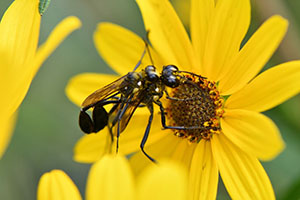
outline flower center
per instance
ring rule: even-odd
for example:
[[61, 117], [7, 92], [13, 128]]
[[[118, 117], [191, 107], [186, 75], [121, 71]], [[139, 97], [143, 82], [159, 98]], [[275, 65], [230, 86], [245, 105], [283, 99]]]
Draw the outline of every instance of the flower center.
[[188, 139], [191, 142], [198, 142], [202, 139], [209, 140], [213, 134], [219, 133], [221, 129], [219, 121], [222, 116], [224, 112], [223, 107], [222, 109], [224, 98], [220, 96], [216, 86], [215, 82], [211, 82], [204, 78], [195, 76], [185, 76], [190, 80], [171, 91], [170, 95], [171, 99], [168, 100], [168, 105], [166, 109], [167, 113], [166, 115], [170, 126], [178, 126], [186, 128], [183, 130], [172, 129], [175, 135], [179, 137]]

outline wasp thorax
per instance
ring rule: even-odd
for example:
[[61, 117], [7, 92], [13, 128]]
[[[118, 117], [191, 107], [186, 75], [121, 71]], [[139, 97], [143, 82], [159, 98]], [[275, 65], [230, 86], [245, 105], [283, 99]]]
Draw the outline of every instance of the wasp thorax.
[[186, 130], [175, 130], [175, 135], [187, 139], [191, 142], [198, 142], [202, 139], [210, 139], [213, 133], [220, 133], [220, 127], [219, 120], [223, 113], [223, 98], [220, 96], [215, 83], [201, 77], [196, 77], [186, 77], [190, 80], [179, 86], [172, 91], [171, 96], [167, 109], [167, 115], [169, 123], [173, 126], [177, 126], [186, 127]]
[[151, 65], [148, 65], [145, 69], [146, 77], [148, 81], [154, 82], [158, 80], [159, 79], [159, 75], [156, 70], [155, 66]]

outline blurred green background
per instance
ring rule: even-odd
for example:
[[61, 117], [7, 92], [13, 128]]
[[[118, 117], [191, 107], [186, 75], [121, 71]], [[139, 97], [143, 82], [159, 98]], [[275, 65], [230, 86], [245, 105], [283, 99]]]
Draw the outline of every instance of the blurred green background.
[[[43, 173], [54, 169], [63, 169], [74, 181], [84, 197], [86, 179], [90, 165], [76, 163], [72, 159], [72, 150], [75, 143], [83, 134], [79, 129], [77, 124], [79, 108], [69, 101], [64, 92], [65, 87], [69, 79], [74, 75], [85, 72], [114, 73], [111, 69], [105, 64], [98, 54], [94, 46], [92, 36], [97, 24], [103, 21], [107, 21], [119, 24], [135, 32], [141, 36], [145, 36], [142, 19], [137, 6], [134, 0], [53, 0], [42, 18], [40, 42], [44, 42], [54, 26], [66, 16], [75, 15], [81, 19], [83, 26], [68, 37], [43, 65], [35, 78], [27, 95], [19, 110], [19, 116], [12, 140], [3, 158], [0, 162], [0, 199], [7, 200], [26, 199], [35, 199], [38, 180]], [[274, 120], [282, 132], [282, 136], [286, 142], [286, 150], [274, 160], [263, 164], [271, 180], [278, 199], [300, 199], [300, 96], [298, 95], [281, 105], [265, 113]], [[280, 48], [268, 64], [267, 67], [287, 61], [300, 58], [300, 0], [252, 0], [252, 22], [248, 36], [268, 17], [276, 13], [288, 18], [290, 22], [289, 32]], [[187, 18], [188, 1], [182, 0], [173, 0], [183, 19]], [[0, 17], [12, 1], [13, 0], [0, 0]], [[220, 182], [218, 199], [229, 199], [225, 189]]]

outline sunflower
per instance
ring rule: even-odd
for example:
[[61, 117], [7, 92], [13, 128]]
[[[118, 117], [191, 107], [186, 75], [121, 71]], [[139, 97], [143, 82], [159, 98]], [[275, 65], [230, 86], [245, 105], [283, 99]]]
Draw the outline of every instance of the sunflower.
[[[92, 165], [87, 181], [86, 194], [86, 200], [116, 200], [127, 199], [132, 200], [137, 199], [150, 200], [154, 199], [163, 200], [170, 198], [176, 200], [185, 200], [187, 195], [187, 178], [184, 168], [169, 162], [163, 162], [158, 166], [150, 167], [144, 171], [138, 179], [135, 179], [132, 172], [128, 161], [124, 157], [112, 155], [106, 155], [100, 160]], [[77, 188], [71, 179], [61, 170], [52, 170], [52, 171], [44, 174], [40, 179], [38, 187], [37, 196], [37, 200], [78, 200], [82, 199], [80, 194]]]
[[12, 3], [3, 16], [0, 25], [0, 80], [0, 90], [3, 95], [0, 100], [2, 107], [0, 111], [0, 158], [1, 158], [10, 140], [15, 122], [17, 110], [25, 96], [32, 81], [39, 68], [44, 61], [62, 41], [63, 39], [80, 26], [80, 21], [74, 17], [69, 17], [63, 20], [53, 31], [46, 42], [41, 47], [37, 49], [40, 27], [41, 18], [38, 7], [39, 3], [39, 0], [17, 0]]
[[[137, 0], [142, 14], [152, 47], [150, 51], [154, 59], [154, 63], [160, 71], [163, 65], [173, 64], [184, 70], [206, 77], [205, 79], [190, 78], [200, 89], [194, 89], [185, 85], [171, 91], [171, 95], [176, 98], [189, 99], [188, 101], [163, 101], [167, 111], [167, 119], [169, 124], [188, 127], [195, 126], [203, 127], [203, 131], [195, 130], [178, 131], [161, 129], [160, 115], [157, 111], [145, 149], [148, 154], [157, 160], [167, 157], [183, 163], [189, 171], [189, 199], [216, 199], [219, 173], [231, 198], [236, 199], [274, 199], [275, 195], [269, 179], [259, 160], [267, 161], [277, 156], [284, 148], [284, 143], [276, 126], [273, 121], [261, 113], [276, 106], [300, 92], [300, 61], [292, 61], [275, 66], [259, 74], [278, 46], [286, 32], [288, 23], [283, 17], [275, 15], [271, 17], [263, 23], [245, 44], [241, 45], [250, 24], [250, 0], [192, 0], [190, 14], [190, 38], [169, 1], [165, 0]], [[133, 33], [119, 26], [108, 23], [100, 23], [95, 33], [94, 38], [96, 46], [100, 54], [113, 69], [120, 75], [124, 75], [134, 67], [144, 48], [143, 40]], [[126, 154], [138, 152], [131, 157], [131, 162], [138, 174], [150, 162], [139, 150], [139, 146], [149, 115], [146, 109], [139, 109], [127, 128], [120, 136], [120, 153]], [[66, 92], [69, 98], [78, 105], [93, 91], [113, 81], [117, 76], [88, 73], [76, 76], [72, 79], [67, 87]], [[80, 162], [94, 162], [106, 153], [108, 129], [98, 134], [85, 136], [76, 144], [74, 159]], [[151, 63], [148, 56], [142, 62], [142, 67]]]

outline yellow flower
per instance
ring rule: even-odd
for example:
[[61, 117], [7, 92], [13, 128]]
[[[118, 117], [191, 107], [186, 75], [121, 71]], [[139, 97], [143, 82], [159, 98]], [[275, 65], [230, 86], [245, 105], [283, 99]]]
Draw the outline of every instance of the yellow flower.
[[[288, 22], [280, 16], [274, 16], [268, 19], [252, 36], [242, 48], [241, 43], [248, 29], [250, 22], [250, 0], [191, 0], [190, 20], [191, 40], [168, 0], [136, 0], [142, 13], [146, 29], [150, 31], [149, 37], [153, 48], [151, 52], [154, 58], [154, 63], [160, 71], [163, 65], [174, 64], [180, 69], [195, 73], [208, 78], [201, 81], [194, 80], [202, 89], [197, 91], [199, 96], [193, 96], [192, 89], [184, 85], [170, 93], [176, 97], [190, 97], [196, 101], [184, 101], [188, 105], [184, 105], [179, 101], [164, 101], [167, 112], [168, 121], [176, 125], [186, 126], [197, 125], [205, 127], [205, 131], [187, 131], [161, 130], [160, 113], [155, 114], [149, 138], [146, 144], [145, 150], [150, 156], [159, 161], [165, 156], [181, 162], [189, 169], [189, 193], [191, 199], [216, 199], [219, 172], [230, 196], [234, 199], [275, 199], [272, 186], [268, 177], [259, 160], [270, 160], [277, 156], [283, 149], [284, 145], [277, 127], [269, 118], [260, 113], [276, 106], [300, 92], [300, 61], [294, 61], [281, 64], [258, 74], [279, 45], [287, 29]], [[135, 66], [144, 48], [144, 43], [137, 35], [121, 27], [108, 23], [101, 23], [94, 36], [96, 46], [101, 55], [118, 74], [124, 75]], [[120, 153], [126, 154], [137, 152], [131, 159], [131, 163], [136, 169], [137, 173], [151, 162], [139, 151], [139, 145], [144, 133], [149, 114], [146, 109], [138, 109], [125, 131], [120, 135]], [[67, 94], [72, 101], [79, 105], [88, 95], [97, 89], [115, 80], [119, 76], [95, 74], [83, 74], [75, 77], [71, 80], [66, 90]], [[108, 130], [104, 130], [97, 134], [85, 136], [76, 144], [74, 159], [80, 162], [93, 162], [97, 160], [105, 153]], [[143, 66], [151, 63], [147, 56], [143, 61]], [[204, 96], [207, 102], [199, 101]]]
[[14, 125], [15, 124], [16, 112], [27, 92], [32, 80], [43, 62], [62, 41], [69, 34], [80, 26], [80, 21], [74, 17], [69, 17], [63, 20], [53, 31], [46, 42], [37, 49], [40, 27], [40, 23], [41, 17], [38, 8], [39, 0], [17, 0], [12, 3], [3, 16], [0, 25], [0, 80], [0, 89], [2, 96], [0, 101], [2, 106], [0, 110], [0, 158], [1, 158], [10, 140]]
[[[86, 194], [86, 200], [121, 200], [125, 199], [132, 200], [136, 199], [151, 200], [155, 199], [158, 200], [172, 199], [177, 200], [185, 200], [187, 195], [187, 178], [183, 168], [169, 162], [164, 162], [157, 166], [152, 166], [145, 170], [137, 180], [134, 179], [130, 166], [126, 159], [120, 156], [109, 155], [104, 157], [99, 161], [92, 165], [87, 181]], [[77, 188], [69, 177], [62, 170], [52, 170], [52, 171], [44, 174], [41, 178], [38, 186], [37, 199], [40, 200], [77, 200], [82, 199]]]

